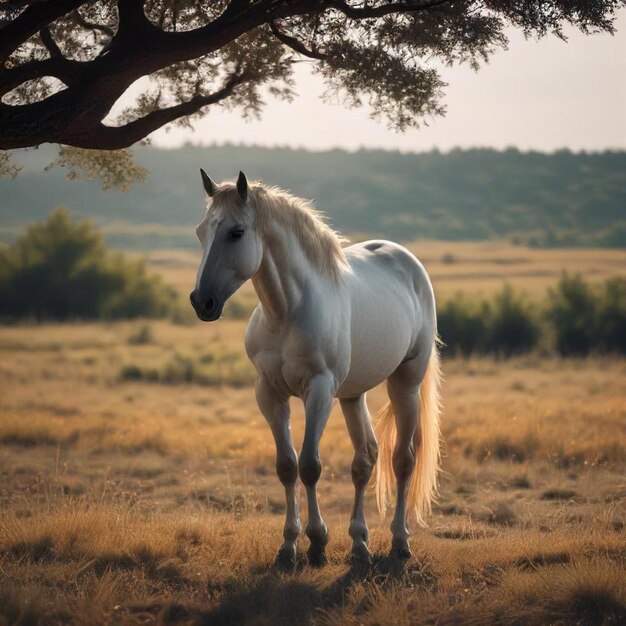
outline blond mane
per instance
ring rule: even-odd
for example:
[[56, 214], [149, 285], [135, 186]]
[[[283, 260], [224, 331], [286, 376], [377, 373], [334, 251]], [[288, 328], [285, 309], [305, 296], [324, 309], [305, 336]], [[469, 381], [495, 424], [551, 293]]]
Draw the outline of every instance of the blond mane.
[[[315, 209], [309, 201], [296, 197], [277, 187], [270, 187], [258, 182], [249, 184], [249, 193], [251, 198], [257, 226], [262, 232], [267, 232], [271, 225], [278, 223], [296, 236], [307, 258], [319, 272], [334, 279], [338, 279], [342, 270], [348, 266], [342, 245], [348, 241], [326, 224], [327, 218], [325, 214]], [[243, 208], [234, 184], [226, 183], [219, 187], [220, 205], [232, 214], [240, 215]]]

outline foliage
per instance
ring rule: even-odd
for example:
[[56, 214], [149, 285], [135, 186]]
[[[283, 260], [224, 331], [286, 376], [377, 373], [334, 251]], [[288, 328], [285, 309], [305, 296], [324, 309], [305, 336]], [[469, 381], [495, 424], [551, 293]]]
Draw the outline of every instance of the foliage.
[[129, 191], [131, 183], [142, 182], [146, 179], [148, 169], [134, 164], [134, 154], [128, 150], [122, 150], [114, 152], [101, 150], [99, 151], [76, 148], [69, 146], [62, 146], [59, 150], [58, 157], [48, 168], [56, 166], [63, 167], [67, 170], [66, 179], [71, 180], [83, 179], [88, 180], [100, 180], [104, 191], [115, 189], [121, 191]]
[[548, 307], [546, 311], [546, 315], [555, 331], [555, 342], [557, 351], [563, 356], [576, 355], [580, 356], [585, 355], [591, 350], [594, 338], [594, 321], [596, 305], [591, 288], [579, 275], [570, 276], [564, 273], [556, 288], [548, 291]]
[[534, 317], [533, 309], [520, 294], [516, 293], [510, 285], [506, 285], [501, 291], [495, 294], [489, 313], [487, 324], [486, 351], [508, 357], [528, 351], [534, 348], [538, 343], [540, 332], [538, 324]]
[[0, 151], [0, 177], [8, 177], [14, 179], [19, 172], [20, 168], [13, 162], [9, 153]]
[[453, 355], [492, 354], [507, 357], [533, 350], [541, 343], [547, 348], [553, 342], [555, 351], [562, 356], [584, 356], [592, 352], [626, 354], [626, 280], [621, 277], [610, 278], [599, 289], [594, 289], [579, 275], [564, 274], [556, 287], [549, 290], [544, 304], [531, 304], [522, 296], [507, 285], [490, 300], [471, 299], [460, 293], [439, 306], [438, 317], [439, 332], [446, 346], [446, 354]]
[[[198, 168], [203, 166], [216, 181], [231, 178], [242, 168], [251, 179], [261, 179], [291, 190], [297, 195], [314, 199], [316, 206], [328, 213], [335, 227], [348, 234], [357, 233], [408, 241], [418, 238], [464, 240], [515, 238], [520, 244], [536, 236], [535, 246], [626, 246], [624, 214], [626, 203], [626, 151], [590, 154], [562, 151], [551, 154], [513, 150], [454, 150], [448, 153], [432, 152], [418, 154], [365, 150], [353, 153], [337, 150], [315, 153], [303, 150], [227, 146], [185, 147], [174, 152], [147, 147], [136, 150], [137, 159], [153, 172], [149, 183], [114, 199], [97, 188], [97, 183], [79, 182], [67, 186], [60, 171], [41, 172], [46, 162], [55, 157], [51, 148], [29, 151], [21, 156], [25, 169], [15, 181], [0, 180], [0, 221], [5, 230], [24, 221], [45, 218], [51, 207], [62, 204], [95, 218], [107, 215], [109, 241], [122, 248], [198, 247], [192, 227], [198, 222], [204, 203]], [[549, 230], [558, 236], [548, 239], [539, 235]], [[560, 239], [558, 234], [570, 232], [567, 242]]]
[[445, 344], [447, 353], [452, 355], [459, 354], [467, 357], [474, 353], [490, 353], [506, 357], [527, 352], [535, 348], [540, 337], [540, 329], [530, 306], [522, 295], [518, 293], [509, 285], [505, 285], [502, 290], [496, 293], [491, 301], [471, 299], [460, 293], [440, 306], [438, 313], [438, 323], [439, 333]]
[[480, 303], [469, 299], [460, 292], [455, 297], [445, 302], [438, 310], [438, 325], [439, 333], [445, 344], [447, 354], [469, 356], [473, 353], [483, 350], [486, 331], [487, 317], [489, 310], [488, 304], [484, 302]]
[[626, 282], [624, 278], [617, 277], [605, 282], [603, 296], [598, 304], [596, 314], [596, 334], [599, 345], [604, 352], [614, 352], [626, 354]]
[[[94, 150], [117, 150], [128, 147], [169, 123], [185, 124], [219, 102], [253, 116], [262, 110], [264, 90], [277, 97], [290, 98], [293, 93], [292, 77], [294, 64], [306, 58], [326, 80], [329, 91], [353, 107], [368, 102], [375, 116], [384, 116], [397, 130], [420, 124], [424, 118], [446, 112], [441, 102], [443, 84], [433, 60], [445, 65], [467, 63], [476, 68], [507, 43], [507, 29], [517, 28], [527, 36], [541, 37], [551, 32], [562, 38], [565, 24], [587, 33], [612, 32], [616, 12], [626, 4], [626, 0], [545, 0], [540, 3], [515, 0], [371, 0], [365, 3], [348, 0], [313, 1], [309, 0], [218, 0], [210, 3], [187, 0], [68, 0], [40, 5], [40, 0], [16, 0], [0, 5], [0, 62], [4, 67], [0, 75], [0, 148], [5, 150], [53, 143]], [[133, 83], [138, 92], [134, 103], [111, 120], [107, 118], [117, 101]], [[94, 163], [103, 162], [103, 153], [95, 153]]]
[[161, 316], [166, 313], [173, 295], [157, 277], [148, 276], [143, 262], [128, 259], [121, 254], [108, 251], [101, 235], [89, 221], [76, 221], [65, 209], [56, 209], [44, 223], [32, 225], [12, 246], [0, 250], [0, 315], [9, 318], [33, 317], [37, 319], [116, 318], [147, 316]]

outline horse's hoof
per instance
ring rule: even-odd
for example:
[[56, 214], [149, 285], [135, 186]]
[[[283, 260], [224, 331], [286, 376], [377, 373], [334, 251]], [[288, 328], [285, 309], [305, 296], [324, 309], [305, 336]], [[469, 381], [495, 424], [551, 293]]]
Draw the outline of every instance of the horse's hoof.
[[412, 557], [412, 553], [409, 546], [408, 542], [404, 541], [396, 541], [392, 541], [392, 545], [390, 553], [390, 557], [398, 560], [403, 562], [408, 560]]
[[307, 553], [309, 565], [313, 567], [318, 568], [322, 567], [327, 564], [327, 559], [325, 551], [325, 546], [317, 546], [312, 544], [309, 548]]
[[365, 544], [353, 547], [350, 557], [350, 574], [353, 580], [365, 580], [372, 569], [373, 561], [371, 554]]
[[282, 546], [277, 553], [275, 560], [275, 565], [278, 570], [284, 572], [291, 572], [295, 570], [296, 562], [296, 550], [295, 546]]
[[353, 567], [370, 567], [372, 564], [372, 556], [366, 544], [360, 544], [362, 545], [353, 546], [350, 558], [350, 562]]

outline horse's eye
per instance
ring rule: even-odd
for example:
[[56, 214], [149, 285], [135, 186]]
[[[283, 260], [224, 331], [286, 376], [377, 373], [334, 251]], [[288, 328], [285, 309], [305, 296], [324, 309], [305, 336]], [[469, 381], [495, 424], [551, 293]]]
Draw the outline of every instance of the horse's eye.
[[244, 230], [240, 228], [236, 228], [230, 232], [228, 236], [229, 241], [233, 242], [236, 241], [240, 240], [243, 236], [244, 234]]

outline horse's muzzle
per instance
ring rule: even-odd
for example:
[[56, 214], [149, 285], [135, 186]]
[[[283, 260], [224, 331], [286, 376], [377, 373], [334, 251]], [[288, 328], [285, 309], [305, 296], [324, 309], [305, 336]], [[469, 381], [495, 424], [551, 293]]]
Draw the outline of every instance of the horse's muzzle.
[[198, 290], [193, 290], [190, 295], [190, 301], [199, 319], [203, 321], [216, 321], [221, 315], [223, 307], [223, 303], [218, 298], [211, 296], [201, 295]]

